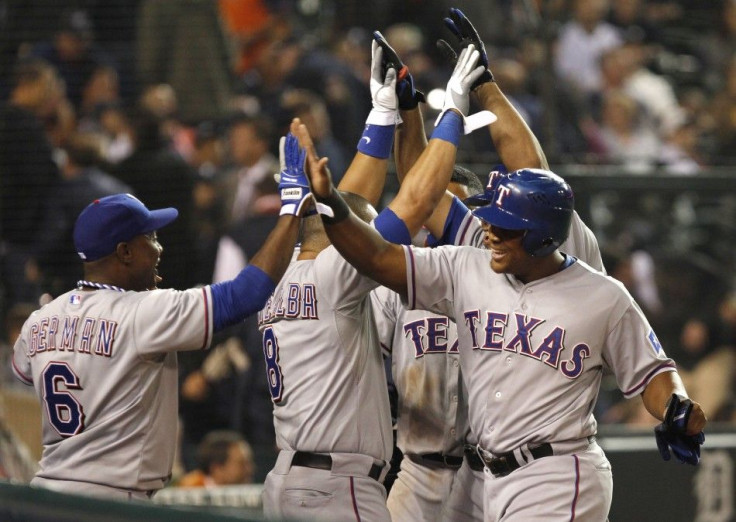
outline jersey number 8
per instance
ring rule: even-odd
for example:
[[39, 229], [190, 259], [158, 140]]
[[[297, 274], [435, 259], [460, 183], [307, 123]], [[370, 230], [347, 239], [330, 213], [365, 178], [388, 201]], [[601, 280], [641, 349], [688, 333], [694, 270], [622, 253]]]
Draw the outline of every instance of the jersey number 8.
[[266, 362], [267, 381], [273, 402], [277, 403], [281, 401], [283, 392], [282, 373], [279, 363], [279, 349], [278, 342], [272, 327], [266, 327], [263, 332], [263, 349]]

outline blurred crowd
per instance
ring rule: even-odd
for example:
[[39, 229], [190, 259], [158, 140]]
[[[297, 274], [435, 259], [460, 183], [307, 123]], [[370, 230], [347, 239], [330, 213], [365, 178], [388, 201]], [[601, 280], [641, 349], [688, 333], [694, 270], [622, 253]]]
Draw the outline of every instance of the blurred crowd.
[[[696, 175], [705, 168], [736, 163], [736, 0], [497, 0], [492, 2], [425, 0], [355, 2], [271, 0], [0, 0], [0, 310], [3, 316], [2, 382], [18, 324], [39, 304], [72, 288], [82, 273], [70, 236], [76, 215], [93, 199], [118, 192], [132, 192], [152, 208], [175, 206], [181, 218], [158, 234], [163, 246], [161, 287], [185, 288], [232, 278], [258, 249], [275, 222], [280, 204], [272, 174], [278, 171], [278, 139], [296, 115], [307, 125], [320, 155], [328, 157], [337, 183], [352, 157], [370, 107], [369, 75], [371, 31], [380, 29], [412, 71], [417, 87], [429, 95], [424, 121], [434, 122], [433, 91], [444, 88], [451, 66], [439, 55], [434, 42], [449, 35], [440, 21], [451, 5], [463, 9], [483, 33], [495, 78], [538, 137], [552, 164], [613, 165], [628, 174]], [[622, 280], [646, 310], [672, 356], [679, 362], [688, 388], [715, 420], [735, 420], [736, 294], [727, 290], [701, 295], [708, 276], [662, 281], [670, 272], [658, 272], [645, 248], [610, 249], [606, 263], [610, 274]], [[219, 336], [208, 353], [181, 354], [181, 473], [203, 467], [202, 444], [210, 433], [234, 432], [247, 442], [248, 480], [262, 481], [276, 452], [260, 337], [253, 319]], [[598, 410], [601, 422], [641, 423], [637, 406], [604, 389]], [[486, 139], [474, 140], [472, 135], [462, 141], [458, 161], [491, 165], [499, 160]]]

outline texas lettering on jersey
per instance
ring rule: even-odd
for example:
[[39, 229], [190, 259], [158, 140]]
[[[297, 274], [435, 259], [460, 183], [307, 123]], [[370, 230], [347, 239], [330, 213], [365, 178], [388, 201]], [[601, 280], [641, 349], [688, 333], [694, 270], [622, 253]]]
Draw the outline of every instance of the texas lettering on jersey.
[[29, 325], [28, 356], [33, 357], [40, 353], [54, 351], [71, 351], [108, 357], [112, 357], [116, 331], [118, 326], [117, 322], [110, 319], [86, 317], [82, 320], [77, 316], [54, 316], [43, 318]]
[[[565, 329], [558, 326], [553, 328], [538, 344], [534, 345], [531, 339], [532, 331], [544, 324], [545, 320], [537, 318], [530, 318], [522, 314], [511, 314], [489, 311], [485, 313], [483, 329], [479, 330], [482, 318], [480, 310], [472, 310], [463, 312], [465, 327], [469, 330], [473, 350], [508, 351], [520, 354], [537, 360], [557, 370], [570, 379], [574, 379], [580, 376], [584, 369], [584, 360], [591, 356], [591, 348], [586, 343], [578, 343], [572, 349], [570, 358], [566, 360], [561, 360], [561, 355], [564, 350]], [[508, 342], [504, 343], [507, 328], [515, 329], [515, 334]]]
[[289, 283], [285, 287], [286, 291], [275, 294], [270, 297], [263, 308], [258, 314], [258, 322], [259, 326], [278, 318], [301, 319], [315, 320], [319, 319], [318, 309], [316, 295], [316, 288], [314, 283]]
[[403, 330], [406, 337], [412, 341], [415, 352], [415, 358], [423, 357], [426, 354], [434, 354], [458, 353], [458, 343], [457, 339], [448, 347], [448, 329], [450, 320], [446, 317], [430, 316], [403, 324]]

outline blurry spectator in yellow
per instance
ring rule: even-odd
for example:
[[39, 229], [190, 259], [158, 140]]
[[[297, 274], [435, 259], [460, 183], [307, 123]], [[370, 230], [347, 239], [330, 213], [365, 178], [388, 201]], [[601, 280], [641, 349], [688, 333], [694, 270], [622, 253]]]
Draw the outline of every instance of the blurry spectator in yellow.
[[184, 475], [174, 486], [178, 487], [206, 487], [252, 483], [255, 469], [252, 449], [242, 436], [236, 432], [228, 430], [217, 430], [209, 433], [200, 444], [197, 452], [198, 468]]

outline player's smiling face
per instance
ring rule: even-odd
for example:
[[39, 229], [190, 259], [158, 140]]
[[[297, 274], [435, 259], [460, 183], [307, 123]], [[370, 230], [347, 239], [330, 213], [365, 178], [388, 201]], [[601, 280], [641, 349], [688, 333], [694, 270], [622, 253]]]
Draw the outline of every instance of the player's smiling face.
[[133, 290], [141, 291], [146, 290], [153, 290], [162, 279], [158, 274], [157, 268], [163, 248], [158, 241], [156, 231], [150, 233], [138, 236], [129, 242], [135, 253], [133, 260]]
[[525, 230], [509, 230], [491, 225], [486, 222], [482, 222], [482, 227], [485, 233], [483, 240], [484, 246], [491, 251], [491, 261], [490, 265], [493, 270], [498, 273], [509, 273], [514, 275], [523, 280], [533, 264], [533, 259], [525, 250], [522, 245], [522, 240], [525, 234]]

